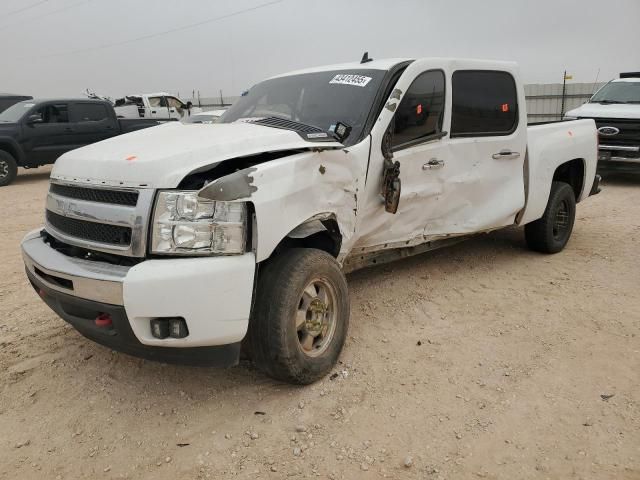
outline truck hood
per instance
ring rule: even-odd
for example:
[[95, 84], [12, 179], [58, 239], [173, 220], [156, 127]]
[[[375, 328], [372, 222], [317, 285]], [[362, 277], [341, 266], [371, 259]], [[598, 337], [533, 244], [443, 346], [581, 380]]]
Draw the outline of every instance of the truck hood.
[[581, 106], [566, 113], [565, 115], [571, 117], [596, 118], [608, 118], [631, 119], [640, 119], [640, 104], [608, 104], [586, 103]]
[[342, 144], [335, 142], [309, 142], [293, 131], [245, 123], [217, 124], [183, 124], [179, 122], [170, 122], [162, 125], [119, 136], [68, 152], [57, 160], [51, 174], [52, 178], [69, 181], [115, 186], [158, 188], [175, 188], [189, 173], [224, 161], [261, 153], [305, 149], [343, 148]]
[[16, 123], [10, 123], [0, 122], [0, 136], [8, 134], [14, 132], [18, 129], [18, 124]]

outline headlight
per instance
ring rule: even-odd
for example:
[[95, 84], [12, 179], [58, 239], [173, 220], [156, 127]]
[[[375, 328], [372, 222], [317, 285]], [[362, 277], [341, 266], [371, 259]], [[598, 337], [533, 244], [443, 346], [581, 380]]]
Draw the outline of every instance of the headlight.
[[151, 253], [194, 255], [227, 254], [244, 254], [246, 242], [246, 204], [242, 203], [210, 201], [197, 196], [197, 191], [175, 191], [160, 191], [157, 197], [154, 212], [151, 246]]

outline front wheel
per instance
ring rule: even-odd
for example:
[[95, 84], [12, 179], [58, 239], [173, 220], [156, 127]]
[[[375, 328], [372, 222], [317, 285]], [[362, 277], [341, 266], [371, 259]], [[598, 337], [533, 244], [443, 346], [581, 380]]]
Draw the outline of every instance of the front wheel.
[[565, 182], [553, 181], [547, 206], [543, 215], [540, 219], [525, 225], [525, 236], [528, 247], [533, 250], [545, 253], [557, 253], [564, 249], [571, 235], [575, 219], [576, 209], [575, 195], [571, 186]]
[[17, 175], [17, 164], [13, 156], [6, 152], [0, 150], [0, 187], [6, 186], [13, 182], [13, 181]]
[[284, 252], [274, 259], [260, 271], [255, 303], [248, 333], [251, 355], [256, 366], [275, 379], [297, 384], [309, 384], [326, 375], [336, 363], [343, 346], [347, 334], [349, 318], [349, 300], [346, 280], [336, 260], [326, 252], [307, 248], [296, 248]]

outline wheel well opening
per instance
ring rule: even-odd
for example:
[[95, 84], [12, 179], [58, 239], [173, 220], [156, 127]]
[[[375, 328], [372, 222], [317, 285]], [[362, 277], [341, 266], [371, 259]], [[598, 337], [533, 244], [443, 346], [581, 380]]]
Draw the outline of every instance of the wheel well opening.
[[574, 192], [576, 201], [578, 201], [584, 185], [584, 176], [585, 168], [583, 159], [574, 159], [559, 165], [554, 173], [553, 181], [561, 181], [570, 185]]
[[330, 218], [329, 219], [308, 221], [296, 228], [280, 241], [274, 250], [274, 254], [278, 254], [287, 249], [294, 248], [315, 248], [327, 252], [335, 258], [339, 253], [341, 248], [342, 238], [336, 219]]
[[0, 143], [0, 151], [3, 151], [11, 155], [17, 163], [19, 161], [18, 154], [18, 153], [15, 148], [15, 147], [8, 143]]

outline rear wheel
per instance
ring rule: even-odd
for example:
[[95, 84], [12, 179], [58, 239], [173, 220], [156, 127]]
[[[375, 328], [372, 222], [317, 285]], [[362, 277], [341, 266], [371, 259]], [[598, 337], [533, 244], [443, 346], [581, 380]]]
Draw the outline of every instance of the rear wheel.
[[6, 152], [0, 150], [0, 187], [6, 186], [13, 182], [13, 181], [17, 175], [17, 164], [13, 156]]
[[275, 379], [297, 384], [309, 384], [327, 374], [336, 363], [345, 341], [349, 318], [349, 301], [346, 280], [336, 260], [326, 252], [307, 248], [297, 248], [286, 251], [269, 263], [260, 273], [255, 303], [248, 333], [251, 356], [256, 366]]
[[571, 235], [575, 219], [576, 208], [575, 195], [572, 187], [568, 183], [553, 181], [547, 206], [542, 218], [525, 225], [525, 236], [528, 247], [533, 250], [545, 253], [557, 253], [564, 249]]

